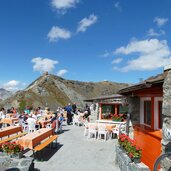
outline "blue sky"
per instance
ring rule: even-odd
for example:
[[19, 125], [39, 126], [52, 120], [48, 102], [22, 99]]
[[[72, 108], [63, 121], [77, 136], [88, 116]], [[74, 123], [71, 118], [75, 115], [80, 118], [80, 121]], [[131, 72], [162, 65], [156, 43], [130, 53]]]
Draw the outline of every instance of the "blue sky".
[[139, 1], [135, 0], [0, 0], [0, 55], [1, 59], [0, 72], [0, 86], [9, 90], [15, 90], [22, 89], [29, 84], [46, 71], [53, 74], [61, 76], [66, 79], [84, 81], [90, 81], [97, 82], [106, 80], [110, 81], [128, 83], [138, 83], [140, 78], [144, 79], [157, 74], [163, 72], [163, 67], [171, 62], [171, 8], [171, 0], [143, 0]]

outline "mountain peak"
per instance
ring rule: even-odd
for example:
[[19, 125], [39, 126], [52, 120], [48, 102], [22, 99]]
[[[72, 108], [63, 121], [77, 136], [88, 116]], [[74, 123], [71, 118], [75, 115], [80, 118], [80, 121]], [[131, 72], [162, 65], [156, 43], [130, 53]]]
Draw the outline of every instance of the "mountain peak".
[[45, 73], [30, 84], [27, 88], [22, 91], [16, 92], [11, 98], [6, 100], [9, 105], [10, 102], [11, 106], [15, 106], [16, 108], [20, 108], [24, 105], [28, 105], [37, 108], [38, 106], [43, 107], [47, 106], [51, 109], [56, 110], [58, 106], [62, 106], [61, 107], [65, 106], [69, 103], [76, 103], [79, 107], [83, 107], [84, 105], [84, 99], [86, 99], [101, 96], [105, 96], [114, 94], [120, 89], [128, 86], [128, 84], [117, 83], [106, 81], [100, 82], [94, 83], [96, 82], [84, 82], [64, 79], [55, 75]]

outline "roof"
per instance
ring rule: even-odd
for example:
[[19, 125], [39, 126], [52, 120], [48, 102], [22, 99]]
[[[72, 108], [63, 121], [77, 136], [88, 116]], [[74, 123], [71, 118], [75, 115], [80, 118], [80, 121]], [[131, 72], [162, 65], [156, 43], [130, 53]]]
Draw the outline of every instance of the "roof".
[[164, 72], [164, 73], [156, 75], [156, 76], [149, 77], [149, 78], [137, 84], [132, 85], [128, 87], [122, 89], [118, 91], [118, 94], [122, 94], [137, 90], [142, 90], [140, 89], [148, 88], [155, 84], [163, 83], [165, 78], [167, 74], [167, 72]]
[[91, 102], [101, 100], [114, 99], [119, 99], [123, 98], [123, 96], [119, 94], [113, 94], [115, 95], [106, 96], [102, 96], [88, 99], [83, 100], [86, 102]]

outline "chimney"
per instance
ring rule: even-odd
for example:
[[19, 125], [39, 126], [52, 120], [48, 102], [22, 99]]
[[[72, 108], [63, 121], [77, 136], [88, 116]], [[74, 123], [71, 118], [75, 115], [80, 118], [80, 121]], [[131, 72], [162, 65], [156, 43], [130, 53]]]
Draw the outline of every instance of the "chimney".
[[47, 71], [42, 75], [47, 76], [48, 74], [48, 72]]
[[171, 70], [171, 64], [167, 64], [169, 65], [164, 66], [164, 72], [166, 72], [170, 70]]
[[164, 72], [165, 78], [167, 75], [169, 70], [170, 72], [171, 68], [171, 64], [167, 64], [169, 65], [164, 66]]

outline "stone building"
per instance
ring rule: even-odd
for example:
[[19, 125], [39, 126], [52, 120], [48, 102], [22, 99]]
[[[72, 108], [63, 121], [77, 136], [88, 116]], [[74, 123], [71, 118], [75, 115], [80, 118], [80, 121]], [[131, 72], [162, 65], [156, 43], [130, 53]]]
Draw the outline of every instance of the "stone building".
[[[134, 134], [134, 138], [139, 146], [143, 148], [143, 154], [142, 161], [152, 169], [156, 160], [160, 154], [170, 150], [168, 147], [171, 141], [171, 67], [166, 66], [163, 73], [153, 77], [151, 77], [139, 83], [120, 90], [118, 93], [126, 97], [129, 105], [129, 112], [131, 115], [131, 120], [133, 124], [134, 128], [133, 132]], [[169, 167], [171, 167], [171, 161], [169, 165], [165, 163], [161, 166], [163, 170], [168, 170]]]
[[106, 119], [110, 121], [111, 120], [112, 120], [113, 115], [116, 114], [126, 113], [127, 111], [127, 107], [123, 106], [124, 101], [123, 96], [118, 94], [113, 94], [115, 95], [108, 96], [104, 96], [88, 99], [87, 99], [83, 101], [91, 103], [90, 109], [91, 109], [90, 121], [93, 122], [95, 122], [97, 120], [104, 120]]

